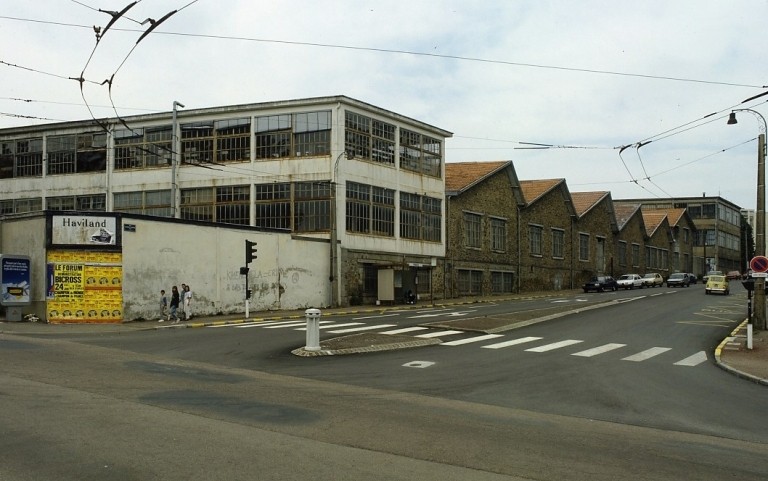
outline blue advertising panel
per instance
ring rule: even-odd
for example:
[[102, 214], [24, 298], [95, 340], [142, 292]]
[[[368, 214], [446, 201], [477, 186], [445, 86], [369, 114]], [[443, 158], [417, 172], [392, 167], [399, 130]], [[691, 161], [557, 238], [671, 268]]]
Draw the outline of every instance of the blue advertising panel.
[[3, 306], [18, 306], [30, 304], [31, 269], [29, 256], [18, 255], [0, 254], [0, 291], [1, 295], [0, 302]]

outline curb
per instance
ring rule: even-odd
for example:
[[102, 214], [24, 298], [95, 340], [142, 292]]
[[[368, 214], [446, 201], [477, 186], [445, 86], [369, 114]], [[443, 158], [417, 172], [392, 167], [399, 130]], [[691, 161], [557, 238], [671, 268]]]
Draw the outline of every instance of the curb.
[[721, 353], [725, 346], [735, 338], [739, 330], [743, 329], [748, 322], [748, 319], [746, 319], [732, 331], [730, 336], [726, 337], [717, 347], [714, 352], [715, 360], [715, 364], [720, 368], [740, 378], [754, 382], [759, 384], [768, 386], [768, 379], [764, 379], [736, 369], [725, 363], [721, 359]]

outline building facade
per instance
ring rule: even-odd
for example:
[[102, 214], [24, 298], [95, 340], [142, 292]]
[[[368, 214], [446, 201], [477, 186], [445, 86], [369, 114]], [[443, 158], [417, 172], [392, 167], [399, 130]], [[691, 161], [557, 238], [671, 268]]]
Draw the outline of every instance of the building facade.
[[161, 216], [167, 218], [281, 230], [300, 237], [328, 244], [329, 305], [344, 305], [372, 299], [396, 300], [415, 279], [411, 275], [413, 266], [433, 266], [445, 253], [445, 141], [452, 133], [417, 120], [344, 96], [183, 110], [156, 114], [0, 129], [0, 215], [42, 211], [107, 212]]

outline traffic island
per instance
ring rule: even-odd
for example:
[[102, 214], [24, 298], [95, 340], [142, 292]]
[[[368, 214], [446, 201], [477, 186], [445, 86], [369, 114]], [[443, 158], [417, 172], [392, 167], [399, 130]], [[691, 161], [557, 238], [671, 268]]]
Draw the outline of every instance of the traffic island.
[[291, 351], [295, 356], [308, 357], [351, 354], [412, 348], [440, 344], [442, 340], [435, 338], [416, 338], [411, 336], [370, 333], [361, 333], [352, 335], [339, 337], [321, 341], [318, 350], [307, 350], [305, 346]]

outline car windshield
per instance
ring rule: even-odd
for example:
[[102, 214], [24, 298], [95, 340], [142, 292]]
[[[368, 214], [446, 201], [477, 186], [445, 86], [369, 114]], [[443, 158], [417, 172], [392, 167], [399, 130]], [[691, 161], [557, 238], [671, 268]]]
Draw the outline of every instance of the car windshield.
[[630, 275], [623, 275], [618, 279], [622, 280], [626, 279], [630, 279], [633, 277]]
[[647, 278], [653, 278], [657, 275], [655, 274], [645, 274], [644, 277]]
[[720, 275], [713, 275], [709, 277], [709, 280], [713, 282], [723, 282], [725, 281], [725, 277]]
[[670, 276], [670, 278], [678, 279], [676, 278], [683, 278], [684, 276], [684, 274], [680, 273], [675, 273]]

